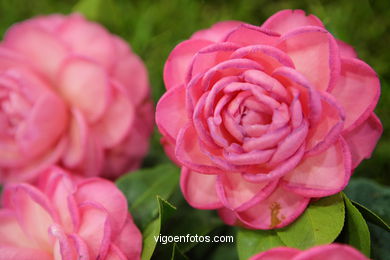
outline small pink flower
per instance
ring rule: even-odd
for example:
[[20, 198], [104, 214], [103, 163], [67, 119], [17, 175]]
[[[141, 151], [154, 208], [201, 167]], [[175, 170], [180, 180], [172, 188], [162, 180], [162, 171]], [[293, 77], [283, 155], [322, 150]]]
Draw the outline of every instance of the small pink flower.
[[302, 214], [311, 199], [332, 195], [340, 191], [347, 185], [352, 171], [364, 159], [370, 156], [382, 132], [382, 124], [373, 112], [380, 94], [380, 84], [376, 73], [366, 64], [358, 59], [352, 47], [334, 38], [324, 27], [319, 19], [300, 10], [285, 10], [275, 14], [259, 27], [235, 21], [217, 23], [209, 29], [197, 32], [189, 39], [179, 44], [171, 53], [165, 65], [164, 78], [167, 91], [157, 104], [156, 121], [163, 138], [162, 142], [168, 155], [182, 167], [181, 186], [184, 196], [193, 207], [204, 209], [218, 209], [221, 216], [227, 224], [241, 224], [254, 229], [269, 229], [284, 227]]
[[328, 244], [330, 245], [325, 245], [314, 247], [304, 251], [299, 250], [294, 248], [282, 247], [272, 249], [259, 254], [252, 257], [250, 260], [315, 260], [342, 260], [346, 259], [351, 260], [369, 260], [364, 255], [354, 248], [347, 245], [335, 244]]
[[52, 259], [140, 259], [142, 244], [142, 237], [140, 232], [133, 222], [132, 218], [128, 211], [127, 202], [123, 194], [112, 182], [100, 178], [74, 179], [60, 168], [52, 168], [41, 173], [38, 188], [25, 183], [11, 184], [4, 190], [2, 201], [3, 207], [0, 211], [0, 259], [14, 260], [37, 259], [41, 260]]
[[127, 171], [138, 167], [148, 148], [148, 141], [153, 125], [153, 109], [149, 94], [150, 90], [146, 70], [141, 60], [133, 53], [122, 39], [111, 34], [98, 24], [87, 21], [78, 14], [68, 16], [56, 15], [35, 18], [15, 25], [9, 29], [0, 45], [0, 182], [34, 180], [37, 172], [51, 164], [56, 164], [86, 176], [102, 175], [106, 177], [114, 178]]

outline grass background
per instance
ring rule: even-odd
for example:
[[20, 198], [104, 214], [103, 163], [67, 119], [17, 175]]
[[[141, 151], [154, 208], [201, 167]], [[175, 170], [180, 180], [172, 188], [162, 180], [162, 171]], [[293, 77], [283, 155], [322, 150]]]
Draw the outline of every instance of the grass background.
[[[240, 20], [252, 24], [259, 25], [271, 15], [281, 9], [302, 9], [319, 17], [334, 36], [354, 46], [360, 58], [365, 61], [374, 68], [380, 77], [382, 88], [382, 94], [376, 110], [384, 126], [384, 133], [373, 155], [372, 159], [364, 161], [356, 170], [353, 178], [364, 177], [378, 184], [390, 186], [390, 89], [390, 32], [390, 0], [331, 0], [327, 1], [315, 0], [246, 0], [234, 1], [212, 0], [208, 1], [184, 0], [131, 0], [84, 0], [82, 4], [75, 0], [0, 0], [0, 37], [2, 37], [7, 28], [16, 22], [38, 15], [54, 13], [70, 13], [77, 6], [87, 12], [88, 16], [101, 23], [108, 28], [111, 32], [121, 36], [129, 42], [134, 50], [145, 62], [149, 72], [153, 98], [155, 103], [164, 92], [162, 77], [163, 66], [167, 57], [176, 44], [188, 38], [193, 32], [210, 26], [214, 23], [223, 20]], [[151, 150], [143, 165], [148, 167], [168, 160], [159, 145], [159, 136], [156, 130], [153, 136]], [[233, 259], [229, 250], [225, 251], [219, 246], [213, 254], [221, 256], [217, 259]], [[388, 201], [383, 203], [384, 208], [389, 206]]]

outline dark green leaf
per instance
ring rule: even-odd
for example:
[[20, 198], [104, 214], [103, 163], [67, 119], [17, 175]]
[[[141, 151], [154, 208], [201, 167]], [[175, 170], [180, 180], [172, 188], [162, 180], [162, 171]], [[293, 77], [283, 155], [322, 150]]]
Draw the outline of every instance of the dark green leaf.
[[73, 11], [76, 12], [82, 13], [85, 17], [91, 20], [97, 20], [99, 17], [100, 11], [104, 2], [104, 0], [81, 0], [74, 6]]
[[158, 241], [158, 237], [160, 234], [162, 225], [166, 222], [176, 209], [176, 208], [169, 203], [165, 200], [158, 196], [157, 195], [157, 200], [159, 207], [159, 214], [158, 218], [151, 222], [145, 229], [143, 233], [143, 243], [142, 260], [149, 260], [152, 256], [155, 249]]
[[158, 206], [155, 199], [157, 195], [166, 200], [174, 192], [178, 185], [179, 173], [179, 169], [175, 166], [171, 164], [165, 164], [149, 169], [142, 169], [124, 176], [117, 180], [116, 184], [123, 192], [127, 199], [130, 211], [134, 218], [134, 220], [138, 227], [142, 230], [157, 216], [158, 210]]
[[173, 244], [172, 255], [171, 260], [188, 260], [188, 256], [187, 258], [184, 254], [179, 248], [176, 243]]
[[390, 231], [390, 227], [388, 223], [387, 223], [380, 217], [372, 211], [364, 206], [354, 201], [352, 201], [352, 203], [360, 212], [366, 220], [384, 229], [389, 232]]
[[284, 228], [276, 230], [277, 234], [280, 238], [287, 246], [302, 249], [306, 249], [318, 245], [330, 243], [334, 241], [342, 230], [344, 223], [345, 208], [342, 195], [339, 193], [332, 196], [323, 198], [311, 203], [302, 215], [292, 224]]
[[237, 249], [240, 260], [247, 260], [252, 256], [258, 253], [277, 247], [282, 246], [286, 246], [278, 236], [274, 230], [250, 230], [242, 228], [238, 228], [236, 239], [237, 239]]
[[371, 247], [370, 234], [367, 224], [361, 213], [359, 211], [352, 203], [344, 193], [343, 195], [345, 204], [346, 212], [346, 217], [345, 226], [343, 231], [344, 235], [344, 242], [354, 247], [363, 253], [368, 257], [370, 257], [370, 251]]

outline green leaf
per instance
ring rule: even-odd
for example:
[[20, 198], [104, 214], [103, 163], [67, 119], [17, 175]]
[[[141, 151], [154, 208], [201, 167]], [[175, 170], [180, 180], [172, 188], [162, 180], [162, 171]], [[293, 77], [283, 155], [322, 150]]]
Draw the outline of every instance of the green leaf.
[[179, 174], [179, 169], [175, 166], [171, 164], [165, 164], [149, 169], [142, 169], [126, 175], [116, 181], [117, 186], [122, 190], [127, 199], [130, 212], [133, 216], [134, 220], [138, 227], [142, 230], [158, 215], [158, 206], [155, 199], [157, 195], [164, 199], [168, 199], [178, 186]]
[[357, 208], [356, 208], [345, 194], [343, 194], [345, 204], [346, 212], [346, 217], [345, 226], [343, 231], [344, 235], [344, 242], [354, 247], [363, 253], [368, 257], [370, 257], [371, 242], [370, 239], [370, 233], [366, 222], [362, 215]]
[[104, 2], [104, 0], [81, 0], [73, 7], [73, 11], [76, 12], [82, 13], [85, 17], [91, 20], [97, 20], [99, 17], [100, 11]]
[[389, 232], [390, 231], [390, 227], [388, 223], [387, 223], [380, 217], [375, 213], [366, 207], [356, 202], [351, 200], [352, 204], [357, 208], [366, 220], [380, 227]]
[[173, 248], [172, 253], [171, 260], [188, 260], [189, 258], [184, 255], [184, 254], [177, 245], [175, 242], [173, 245]]
[[297, 248], [303, 250], [318, 245], [331, 243], [335, 240], [341, 231], [344, 224], [345, 208], [342, 195], [339, 193], [332, 196], [323, 198], [311, 203], [302, 215], [294, 222], [290, 225], [284, 228], [275, 231], [280, 238], [287, 246]]
[[149, 260], [152, 256], [157, 244], [157, 238], [160, 234], [161, 228], [166, 221], [172, 216], [176, 209], [176, 208], [169, 203], [165, 200], [158, 196], [157, 195], [157, 200], [159, 207], [159, 217], [150, 223], [145, 229], [143, 233], [143, 249], [141, 259], [144, 260]]
[[286, 246], [278, 236], [274, 230], [250, 230], [242, 228], [238, 228], [236, 239], [237, 239], [237, 247], [238, 255], [240, 260], [247, 260], [252, 256], [258, 253], [277, 247], [282, 246]]

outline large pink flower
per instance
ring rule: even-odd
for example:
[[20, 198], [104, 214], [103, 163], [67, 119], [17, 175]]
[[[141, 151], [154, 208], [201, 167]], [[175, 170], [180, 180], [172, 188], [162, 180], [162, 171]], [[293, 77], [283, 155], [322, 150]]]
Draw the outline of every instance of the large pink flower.
[[140, 259], [142, 243], [142, 236], [128, 212], [127, 201], [119, 189], [110, 181], [98, 178], [90, 178], [84, 179], [78, 178], [77, 183], [70, 175], [58, 168], [52, 168], [41, 173], [40, 182], [38, 188], [25, 183], [9, 185], [4, 191], [2, 199], [3, 207], [0, 211], [0, 260], [57, 259], [81, 259], [86, 260], [91, 259]]
[[342, 190], [347, 184], [353, 169], [365, 158], [370, 156], [382, 132], [381, 123], [373, 112], [380, 94], [380, 84], [376, 73], [366, 64], [357, 58], [353, 49], [332, 36], [315, 16], [306, 16], [303, 11], [284, 10], [272, 16], [260, 27], [233, 21], [219, 23], [206, 30], [197, 32], [189, 39], [179, 44], [171, 53], [165, 65], [164, 78], [167, 91], [157, 104], [156, 119], [167, 154], [182, 167], [181, 187], [187, 201], [194, 207], [202, 209], [218, 209], [225, 222], [230, 224], [241, 223], [248, 227], [256, 229], [280, 228], [290, 223], [304, 211], [310, 199], [332, 195]]
[[285, 247], [281, 247], [272, 249], [259, 254], [252, 257], [250, 260], [315, 260], [339, 260], [343, 259], [354, 260], [369, 260], [364, 255], [354, 248], [347, 245], [335, 244], [328, 244], [330, 245], [325, 245], [314, 247], [304, 251], [301, 251], [297, 249]]
[[62, 16], [54, 15], [31, 19], [11, 27], [0, 44], [0, 181], [31, 180], [35, 178], [37, 172], [51, 164], [56, 164], [87, 176], [102, 175], [113, 178], [127, 171], [138, 167], [148, 148], [148, 140], [152, 129], [153, 117], [152, 104], [149, 98], [149, 87], [146, 69], [140, 59], [133, 53], [122, 39], [109, 33], [100, 25], [87, 21], [79, 15]]

